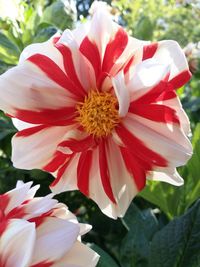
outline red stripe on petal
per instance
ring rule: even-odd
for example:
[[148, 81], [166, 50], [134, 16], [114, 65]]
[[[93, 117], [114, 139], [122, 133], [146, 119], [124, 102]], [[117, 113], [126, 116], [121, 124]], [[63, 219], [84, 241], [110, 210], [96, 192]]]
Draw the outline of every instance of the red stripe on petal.
[[186, 70], [180, 73], [168, 82], [173, 86], [174, 91], [175, 90], [178, 89], [187, 83], [191, 79], [192, 75], [189, 70]]
[[95, 143], [94, 138], [90, 135], [85, 138], [81, 140], [79, 140], [73, 139], [73, 138], [66, 141], [61, 142], [58, 146], [61, 147], [68, 147], [71, 151], [76, 152], [81, 152], [93, 147], [94, 147]]
[[131, 103], [129, 108], [129, 112], [133, 113], [147, 119], [158, 122], [169, 123], [175, 123], [180, 124], [180, 123], [179, 119], [175, 110], [167, 106], [158, 104], [142, 105], [143, 104], [138, 105]]
[[53, 157], [51, 161], [45, 166], [42, 168], [44, 171], [51, 172], [55, 172], [66, 160], [68, 156], [59, 151], [56, 151], [56, 152]]
[[77, 171], [77, 184], [79, 189], [84, 195], [89, 196], [89, 176], [92, 160], [92, 152], [91, 150], [87, 150], [87, 151], [81, 153], [78, 164]]
[[157, 100], [162, 93], [168, 90], [168, 83], [164, 81], [160, 81], [160, 82], [145, 94], [136, 100], [131, 103], [134, 104], [140, 104], [156, 102], [159, 100]]
[[94, 69], [96, 78], [97, 81], [101, 70], [101, 60], [98, 48], [96, 44], [91, 41], [90, 41], [88, 37], [85, 37], [82, 42], [80, 46], [80, 50], [83, 55], [87, 58], [92, 65]]
[[[8, 220], [4, 220], [0, 222], [0, 237], [2, 235], [5, 230], [6, 232], [6, 229], [8, 225], [9, 221]], [[0, 260], [0, 264], [1, 263], [1, 258]], [[2, 265], [1, 264], [0, 265], [1, 267]]]
[[50, 261], [52, 262], [48, 262], [44, 261], [30, 266], [31, 267], [49, 267], [53, 266], [54, 262]]
[[25, 208], [22, 206], [18, 207], [17, 207], [12, 210], [6, 215], [6, 219], [22, 218], [25, 216], [26, 212], [25, 213]]
[[52, 38], [53, 44], [55, 44], [59, 41], [61, 36], [57, 36], [57, 37]]
[[99, 160], [100, 172], [102, 184], [105, 192], [109, 199], [115, 204], [116, 204], [116, 202], [112, 189], [110, 181], [110, 177], [109, 172], [107, 161], [105, 147], [105, 143], [103, 139], [99, 145]]
[[125, 65], [124, 70], [124, 74], [126, 74], [129, 70], [131, 66], [134, 61], [134, 54], [129, 60], [127, 64]]
[[153, 166], [167, 167], [167, 160], [160, 155], [150, 149], [140, 140], [136, 137], [123, 126], [122, 125], [118, 127], [117, 126], [116, 131], [124, 144], [129, 151], [129, 152], [143, 161], [147, 162], [147, 166], [150, 166], [152, 170]]
[[158, 47], [158, 43], [152, 43], [152, 44], [144, 46], [143, 49], [143, 56], [142, 60], [144, 61], [145, 60], [153, 57]]
[[36, 226], [37, 227], [38, 227], [45, 222], [46, 218], [51, 216], [53, 211], [54, 210], [51, 210], [47, 212], [42, 214], [43, 215], [37, 216], [39, 217], [32, 218], [27, 221], [31, 222], [34, 222]]
[[66, 73], [67, 73], [68, 77], [76, 84], [77, 88], [78, 89], [80, 94], [84, 96], [85, 95], [85, 91], [77, 76], [74, 65], [72, 55], [71, 49], [66, 46], [62, 44], [58, 43], [60, 44], [56, 44], [55, 47], [59, 50], [63, 57], [63, 61]]
[[67, 162], [62, 165], [59, 169], [55, 180], [51, 183], [50, 187], [53, 187], [57, 185], [62, 178], [63, 175], [70, 163], [72, 161], [75, 154], [70, 154], [72, 155], [68, 155], [68, 159]]
[[167, 92], [163, 92], [158, 98], [157, 96], [157, 101], [163, 101], [175, 98], [177, 98], [177, 95], [175, 91], [165, 91]]
[[128, 36], [126, 32], [121, 28], [119, 28], [119, 29], [116, 33], [113, 40], [110, 41], [106, 47], [102, 67], [102, 71], [109, 73], [109, 72], [115, 63], [118, 58], [120, 57], [127, 45], [128, 41]]
[[34, 124], [45, 124], [57, 126], [69, 125], [69, 124], [73, 123], [73, 119], [75, 116], [75, 108], [73, 107], [65, 107], [67, 108], [54, 109], [56, 110], [50, 109], [45, 109], [38, 111], [32, 111], [28, 110], [16, 109], [16, 112], [15, 117], [26, 122]]
[[74, 95], [78, 96], [80, 99], [80, 94], [78, 89], [74, 84], [60, 68], [56, 63], [46, 56], [41, 54], [36, 54], [26, 59], [31, 62], [41, 69], [47, 76], [48, 77], [62, 87], [66, 89]]
[[49, 127], [44, 125], [41, 125], [37, 126], [26, 129], [20, 131], [14, 136], [19, 137], [26, 137], [34, 134], [44, 129], [48, 128]]
[[[10, 197], [6, 194], [2, 194], [4, 195], [0, 195], [0, 211], [2, 216], [2, 212], [4, 212], [4, 211], [7, 207], [9, 203], [10, 199]], [[1, 215], [0, 217], [1, 219]]]
[[121, 147], [122, 148], [120, 148], [123, 159], [127, 169], [133, 176], [135, 183], [139, 191], [141, 191], [144, 187], [146, 183], [146, 175], [144, 167], [142, 168], [139, 164], [136, 158], [133, 157], [130, 152], [126, 149]]

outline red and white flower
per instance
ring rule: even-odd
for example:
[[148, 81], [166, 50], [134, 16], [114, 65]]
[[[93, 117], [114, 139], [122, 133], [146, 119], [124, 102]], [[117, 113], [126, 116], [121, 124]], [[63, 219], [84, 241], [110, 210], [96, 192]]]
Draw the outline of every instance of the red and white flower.
[[79, 224], [75, 216], [69, 211], [65, 205], [57, 202], [57, 200], [52, 199], [52, 194], [45, 197], [33, 197], [40, 186], [35, 186], [31, 188], [32, 182], [25, 183], [18, 181], [16, 188], [0, 196], [0, 267], [69, 267], [73, 266], [82, 267], [88, 266], [93, 267], [97, 264], [99, 256], [93, 251], [85, 245], [80, 242], [80, 237], [91, 229], [90, 225], [83, 224]]
[[190, 132], [189, 121], [176, 94], [176, 89], [184, 85], [191, 77], [184, 54], [177, 42], [171, 40], [152, 43], [138, 40], [129, 36], [122, 28], [111, 20], [111, 16], [104, 10], [100, 8], [93, 14], [92, 20], [80, 25], [74, 31], [66, 30], [60, 38], [55, 38], [44, 43], [30, 45], [23, 51], [18, 66], [11, 69], [0, 77], [0, 108], [13, 117], [18, 119], [17, 123], [19, 131], [12, 140], [12, 160], [16, 168], [31, 169], [38, 168], [53, 173], [56, 178], [51, 187], [52, 191], [56, 193], [78, 189], [96, 202], [104, 213], [113, 218], [123, 216], [134, 196], [145, 186], [146, 178], [168, 182], [177, 185], [182, 185], [183, 181], [176, 171], [176, 167], [185, 164], [192, 154], [192, 148], [187, 136]]

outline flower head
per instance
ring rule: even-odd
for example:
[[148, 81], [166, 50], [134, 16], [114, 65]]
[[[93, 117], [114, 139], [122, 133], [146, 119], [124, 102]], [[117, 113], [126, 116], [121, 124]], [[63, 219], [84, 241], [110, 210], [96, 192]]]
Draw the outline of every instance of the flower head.
[[52, 194], [45, 197], [33, 197], [40, 186], [35, 186], [31, 188], [32, 182], [25, 183], [18, 181], [16, 188], [0, 196], [0, 267], [52, 267], [71, 266], [84, 267], [86, 266], [95, 267], [98, 261], [98, 255], [86, 246], [81, 243], [80, 236], [91, 229], [90, 225], [83, 224], [79, 224], [75, 216], [69, 212], [65, 205], [57, 202], [57, 200], [52, 199]]
[[178, 186], [184, 183], [176, 171], [176, 167], [185, 164], [192, 154], [192, 148], [187, 136], [190, 131], [189, 122], [176, 93], [176, 89], [184, 85], [191, 77], [185, 55], [176, 41], [164, 41], [152, 43], [138, 40], [129, 36], [123, 28], [113, 22], [109, 13], [102, 8], [98, 8], [90, 21], [79, 26], [74, 31], [66, 30], [60, 38], [54, 38], [44, 43], [30, 45], [22, 53], [18, 66], [11, 69], [0, 77], [0, 108], [13, 117], [18, 119], [15, 123], [20, 131], [15, 135], [12, 141], [12, 160], [15, 167], [29, 169], [39, 168], [54, 174], [56, 178], [50, 187], [54, 193], [78, 189], [96, 202], [104, 213], [113, 218], [123, 216], [134, 196], [145, 186], [146, 178], [168, 182]]

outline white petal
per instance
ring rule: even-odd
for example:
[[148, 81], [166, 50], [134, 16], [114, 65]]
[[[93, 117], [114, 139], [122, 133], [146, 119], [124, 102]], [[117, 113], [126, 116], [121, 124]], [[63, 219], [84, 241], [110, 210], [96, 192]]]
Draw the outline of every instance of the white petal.
[[63, 257], [66, 252], [70, 250], [77, 239], [80, 228], [79, 228], [78, 224], [73, 223], [57, 218], [48, 217], [43, 223], [38, 226], [37, 231], [37, 238], [34, 252], [33, 256], [32, 265], [44, 261], [56, 261]]
[[166, 41], [160, 41], [158, 44], [158, 50], [157, 48], [155, 55], [154, 53], [154, 58], [161, 64], [165, 64], [170, 65], [170, 79], [171, 79], [181, 72], [188, 69], [188, 64], [185, 55], [183, 51], [179, 45], [176, 41], [168, 40], [164, 40]]
[[40, 111], [45, 109], [49, 109], [54, 110], [71, 106], [74, 106], [75, 102], [70, 93], [65, 89], [61, 87], [56, 83], [49, 78], [41, 71], [36, 66], [29, 62], [24, 62], [24, 63], [9, 70], [0, 76], [0, 108], [5, 112], [15, 117], [16, 113], [16, 109], [20, 109], [34, 111]]
[[109, 139], [109, 148], [107, 152], [107, 158], [108, 166], [110, 174], [110, 180], [112, 189], [117, 203], [115, 204], [109, 199], [104, 190], [101, 179], [100, 174], [98, 162], [99, 160], [98, 149], [95, 151], [93, 151], [93, 160], [91, 165], [90, 178], [90, 186], [89, 193], [90, 191], [90, 196], [98, 205], [104, 214], [114, 219], [117, 219], [117, 217], [123, 217], [129, 205], [133, 198], [137, 193], [138, 191], [132, 177], [128, 172], [126, 168], [121, 155], [119, 149], [113, 141]]
[[91, 65], [85, 57], [81, 54], [76, 38], [75, 34], [80, 34], [79, 32], [73, 33], [73, 31], [67, 30], [65, 30], [62, 35], [59, 41], [58, 40], [58, 44], [60, 43], [66, 45], [70, 50], [72, 54], [72, 57], [76, 73], [78, 77], [80, 82], [85, 90], [87, 91], [92, 88], [96, 88], [96, 83], [94, 71]]
[[50, 194], [44, 197], [36, 198], [35, 198], [28, 202], [27, 204], [23, 205], [23, 208], [25, 212], [25, 214], [24, 218], [28, 220], [29, 219], [39, 216], [42, 214], [47, 212], [54, 208], [58, 201], [54, 199], [52, 199], [52, 195]]
[[[24, 201], [29, 200], [33, 198], [34, 198], [35, 195], [37, 191], [40, 187], [40, 185], [36, 185], [32, 187], [31, 187], [28, 192], [27, 191], [26, 198], [25, 197]], [[23, 187], [25, 183], [22, 181], [21, 180], [17, 181], [16, 189], [17, 188]]]
[[[85, 245], [77, 241], [69, 252], [65, 254], [63, 258], [52, 266], [53, 267], [64, 267], [62, 266], [69, 267], [95, 267], [97, 264], [99, 259], [99, 255], [91, 249]], [[82, 255], [80, 256], [77, 255]]]
[[20, 131], [22, 130], [36, 126], [35, 124], [27, 123], [15, 118], [12, 118], [12, 122], [16, 129]]
[[96, 43], [97, 46], [100, 54], [101, 59], [103, 59], [103, 58], [105, 51], [107, 45], [110, 40], [114, 35], [119, 27], [116, 23], [113, 22], [109, 13], [102, 9], [100, 9], [93, 15], [90, 26], [90, 29], [88, 33], [89, 39], [95, 43]]
[[12, 160], [15, 167], [24, 169], [28, 169], [41, 168], [47, 165], [51, 160], [56, 150], [57, 146], [62, 140], [63, 137], [69, 128], [64, 126], [62, 127], [49, 127], [42, 130], [34, 134], [27, 136], [19, 136], [15, 135], [12, 140]]
[[35, 54], [41, 54], [47, 56], [55, 62], [56, 62], [59, 67], [64, 71], [63, 60], [61, 55], [58, 50], [54, 47], [53, 42], [53, 38], [51, 38], [51, 39], [47, 41], [42, 43], [38, 43], [32, 44], [26, 47], [22, 52], [19, 59], [19, 64], [21, 64], [28, 58]]
[[69, 164], [65, 172], [63, 173], [62, 177], [59, 181], [59, 182], [50, 186], [52, 192], [57, 194], [58, 193], [64, 192], [67, 191], [79, 189], [77, 187], [77, 168], [80, 155], [81, 154], [77, 153]]
[[184, 184], [184, 180], [183, 179], [178, 173], [176, 170], [177, 169], [172, 169], [166, 170], [166, 169], [162, 171], [162, 168], [160, 172], [154, 171], [156, 172], [152, 172], [148, 173], [151, 175], [147, 176], [149, 180], [161, 181], [164, 182], [169, 183], [176, 186], [180, 186]]
[[151, 88], [158, 84], [161, 80], [165, 78], [165, 77], [169, 72], [170, 69], [168, 64], [161, 64], [160, 62], [153, 59], [148, 59], [136, 65], [134, 69], [133, 75], [130, 81], [127, 85], [127, 87], [130, 91], [132, 93], [131, 97], [132, 101], [137, 99], [148, 92]]
[[115, 93], [117, 97], [119, 105], [119, 116], [122, 117], [126, 116], [127, 113], [129, 108], [130, 101], [129, 90], [127, 89], [125, 84], [123, 71], [120, 71], [113, 79], [112, 77], [112, 81]]
[[107, 150], [107, 157], [108, 165], [110, 176], [111, 184], [114, 195], [117, 202], [116, 208], [118, 217], [123, 217], [131, 202], [138, 192], [137, 186], [134, 182], [134, 178], [131, 176], [126, 167], [120, 151], [118, 146], [116, 145], [112, 139], [110, 139], [108, 143]]
[[25, 183], [23, 186], [19, 187], [16, 188], [6, 193], [6, 194], [9, 198], [9, 202], [5, 210], [5, 213], [9, 213], [10, 211], [16, 207], [17, 207], [28, 198], [27, 197], [29, 191], [32, 184], [32, 182], [28, 182], [30, 183]]
[[0, 238], [1, 263], [2, 262], [6, 262], [4, 266], [7, 267], [25, 267], [29, 266], [32, 254], [34, 247], [36, 234], [35, 233], [35, 224], [22, 220], [12, 219], [14, 220], [10, 220], [8, 225], [5, 231]]
[[176, 167], [184, 165], [188, 160], [191, 156], [192, 152], [192, 148], [189, 140], [185, 136], [178, 125], [169, 125], [162, 123], [155, 123], [135, 115], [130, 114], [123, 122], [126, 127], [130, 132], [144, 143], [146, 147], [157, 153], [163, 157], [167, 160], [170, 167]]

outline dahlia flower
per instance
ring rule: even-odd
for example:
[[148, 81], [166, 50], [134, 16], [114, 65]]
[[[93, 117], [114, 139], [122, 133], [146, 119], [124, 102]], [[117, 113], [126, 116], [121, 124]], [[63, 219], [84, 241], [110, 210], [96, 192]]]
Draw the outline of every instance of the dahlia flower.
[[80, 236], [91, 229], [89, 225], [83, 224], [79, 224], [74, 215], [70, 213], [65, 205], [57, 202], [57, 200], [52, 199], [52, 194], [45, 197], [33, 197], [40, 186], [35, 186], [31, 188], [32, 182], [25, 183], [18, 181], [16, 188], [0, 196], [0, 267], [70, 267], [74, 266], [79, 267], [83, 267], [87, 266], [92, 267], [96, 266], [98, 259], [98, 255], [80, 241]]
[[91, 20], [84, 24], [79, 25], [74, 31], [67, 30], [60, 36], [43, 43], [30, 45], [22, 52], [18, 66], [9, 70], [0, 77], [0, 108], [17, 120], [16, 124], [19, 131], [12, 139], [12, 160], [16, 168], [31, 169], [38, 168], [53, 173], [55, 179], [51, 186], [51, 190], [55, 193], [78, 189], [85, 195], [95, 201], [106, 215], [115, 218], [123, 216], [134, 196], [145, 186], [146, 178], [163, 181], [176, 185], [183, 185], [183, 180], [176, 171], [176, 167], [185, 164], [192, 154], [192, 148], [187, 136], [190, 132], [189, 122], [176, 93], [176, 89], [184, 85], [191, 77], [185, 55], [177, 42], [169, 40], [151, 43], [130, 37], [124, 29], [112, 21], [110, 14], [102, 8], [96, 9]]

